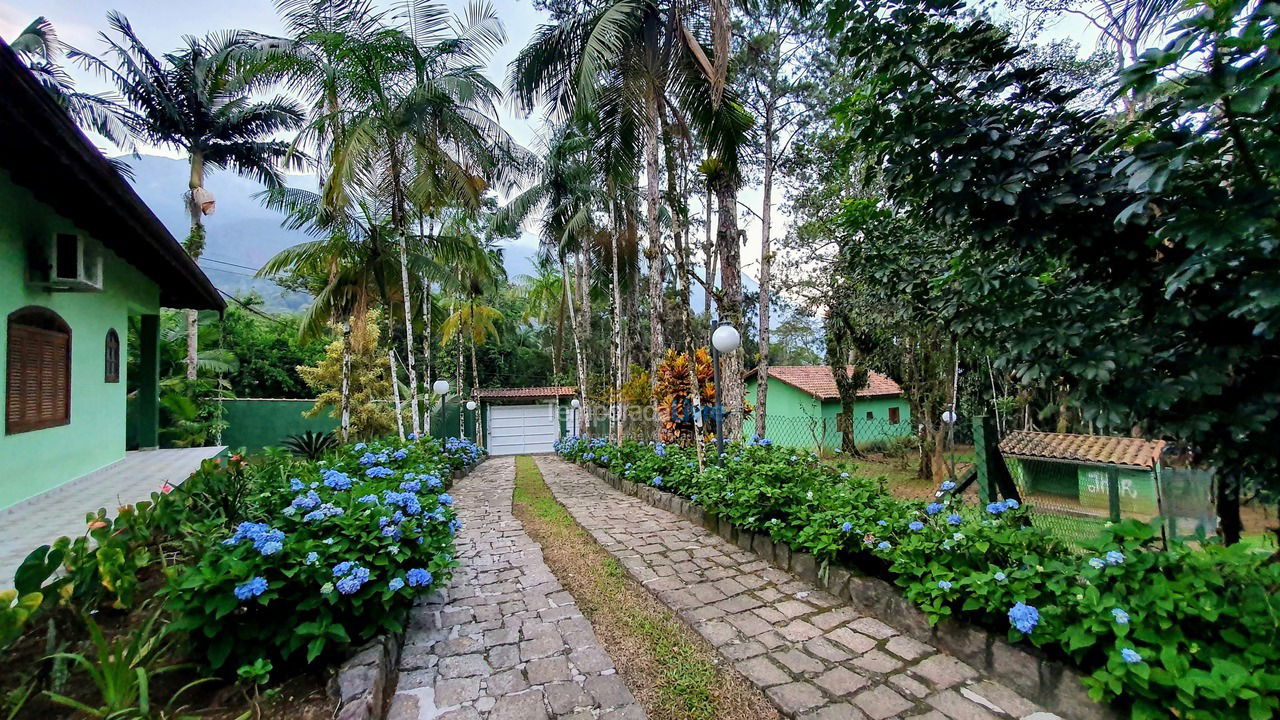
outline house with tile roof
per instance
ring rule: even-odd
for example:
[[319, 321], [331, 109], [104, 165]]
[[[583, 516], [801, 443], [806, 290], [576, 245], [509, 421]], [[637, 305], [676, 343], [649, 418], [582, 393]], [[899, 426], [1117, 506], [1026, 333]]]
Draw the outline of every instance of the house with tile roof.
[[497, 455], [551, 452], [553, 442], [569, 432], [575, 424], [575, 414], [582, 411], [571, 407], [572, 400], [577, 396], [577, 389], [574, 385], [518, 388], [478, 388], [474, 399], [478, 401], [483, 442], [490, 454]]
[[[1122, 436], [1090, 435], [1017, 430], [1012, 432], [1001, 441], [999, 447], [1012, 476], [1024, 497], [1034, 502], [1048, 504], [1073, 514], [1111, 518], [1119, 515], [1149, 518], [1161, 514], [1161, 458], [1166, 446], [1164, 441]], [[1111, 484], [1113, 477], [1117, 486], [1115, 494], [1118, 503], [1113, 509]]]
[[[838, 451], [841, 446], [841, 416], [843, 412], [834, 375], [829, 366], [775, 366], [770, 368], [767, 401], [768, 436], [776, 443], [818, 450]], [[882, 373], [869, 371], [867, 385], [859, 391], [855, 402], [853, 424], [855, 441], [860, 448], [873, 449], [913, 435], [909, 406], [898, 383]], [[747, 403], [755, 406], [758, 384], [756, 371], [752, 370], [745, 375]], [[743, 435], [749, 439], [754, 435], [755, 420], [749, 416], [744, 423]]]

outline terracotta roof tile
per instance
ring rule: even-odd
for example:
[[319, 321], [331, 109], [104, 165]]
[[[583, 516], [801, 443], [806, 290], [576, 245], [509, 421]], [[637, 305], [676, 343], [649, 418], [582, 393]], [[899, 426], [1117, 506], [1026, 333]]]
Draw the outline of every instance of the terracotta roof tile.
[[[795, 387], [824, 401], [838, 399], [839, 395], [833, 372], [829, 366], [774, 366], [769, 368], [769, 377]], [[903, 392], [900, 387], [893, 379], [874, 371], [868, 371], [868, 384], [857, 393], [857, 397], [898, 396]], [[757, 371], [753, 370], [746, 374], [747, 379], [754, 377]]]
[[1130, 437], [1070, 434], [1026, 431], [1014, 431], [1001, 441], [999, 447], [1002, 452], [1013, 457], [1036, 458], [1120, 465], [1153, 469], [1166, 442]]
[[539, 399], [566, 396], [575, 396], [577, 391], [575, 386], [545, 386], [543, 387], [509, 388], [481, 388], [477, 390], [476, 398], [481, 399], [493, 400], [502, 399]]

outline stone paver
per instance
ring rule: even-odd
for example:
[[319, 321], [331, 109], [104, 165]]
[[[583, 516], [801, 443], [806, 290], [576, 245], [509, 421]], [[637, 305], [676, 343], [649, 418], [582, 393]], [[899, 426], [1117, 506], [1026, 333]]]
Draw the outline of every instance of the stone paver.
[[665, 511], [618, 491], [577, 466], [555, 457], [538, 457], [544, 480], [576, 520], [637, 579], [702, 635], [750, 681], [762, 689], [788, 718], [896, 718], [900, 717], [995, 718], [1054, 717], [1020, 695], [931, 646], [903, 636], [889, 618], [865, 617], [843, 602], [678, 515]]
[[456, 539], [458, 567], [448, 588], [419, 600], [412, 613], [388, 720], [541, 720], [549, 718], [644, 720], [644, 716], [588, 622], [544, 562], [540, 547], [526, 533], [511, 512], [514, 471], [512, 458], [489, 459], [456, 484], [452, 491], [458, 516], [464, 524]]
[[219, 446], [128, 451], [123, 459], [0, 511], [0, 574], [0, 590], [11, 588], [14, 572], [31, 551], [62, 536], [75, 538], [86, 534], [85, 516], [103, 507], [112, 518], [119, 507], [148, 499], [166, 483], [177, 485], [186, 480], [200, 465], [203, 460], [215, 457], [226, 448]]

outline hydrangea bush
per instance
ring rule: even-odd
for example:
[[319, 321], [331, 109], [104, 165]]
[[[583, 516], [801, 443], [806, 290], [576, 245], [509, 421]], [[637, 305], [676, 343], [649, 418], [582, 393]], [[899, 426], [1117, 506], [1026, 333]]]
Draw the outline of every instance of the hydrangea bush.
[[210, 667], [218, 668], [267, 655], [279, 661], [312, 661], [321, 655], [401, 627], [407, 610], [416, 594], [447, 583], [453, 566], [453, 536], [460, 527], [448, 490], [453, 470], [471, 466], [484, 452], [466, 440], [450, 439], [442, 446], [434, 441], [356, 443], [338, 450], [316, 464], [282, 459], [264, 461], [255, 470], [256, 493], [248, 499], [249, 518], [229, 530], [215, 519], [196, 529], [204, 546], [195, 564], [172, 573], [166, 595], [177, 629], [184, 630], [204, 650]]
[[1090, 694], [1140, 718], [1271, 718], [1280, 712], [1280, 605], [1272, 599], [1280, 587], [1280, 565], [1245, 547], [1206, 543], [1201, 548], [1181, 543], [1162, 550], [1158, 530], [1133, 520], [1110, 526], [1082, 557], [1028, 524], [1025, 510], [1013, 499], [974, 508], [949, 495], [955, 484], [944, 482], [934, 503], [900, 500], [885, 492], [880, 481], [848, 476], [798, 450], [772, 447], [768, 440], [732, 446], [722, 459], [699, 474], [694, 452], [673, 445], [626, 443], [619, 448], [601, 439], [567, 438], [555, 449], [569, 459], [607, 468], [627, 479], [687, 497], [710, 513], [814, 555], [823, 567], [837, 563], [889, 578], [935, 622], [950, 615], [1007, 632], [1011, 641], [1027, 641], [1084, 669]]

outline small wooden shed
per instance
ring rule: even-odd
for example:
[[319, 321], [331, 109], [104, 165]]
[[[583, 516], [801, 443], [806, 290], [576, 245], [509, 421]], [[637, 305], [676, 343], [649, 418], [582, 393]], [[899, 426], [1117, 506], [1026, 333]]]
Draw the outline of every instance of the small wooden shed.
[[[1014, 431], [1002, 440], [999, 447], [1019, 491], [1034, 502], [1036, 497], [1049, 498], [1056, 504], [1072, 506], [1082, 514], [1114, 517], [1118, 514], [1150, 518], [1161, 514], [1160, 482], [1161, 458], [1166, 442], [1130, 437], [1022, 431]], [[1111, 478], [1114, 474], [1117, 481], [1118, 508], [1112, 508]]]

